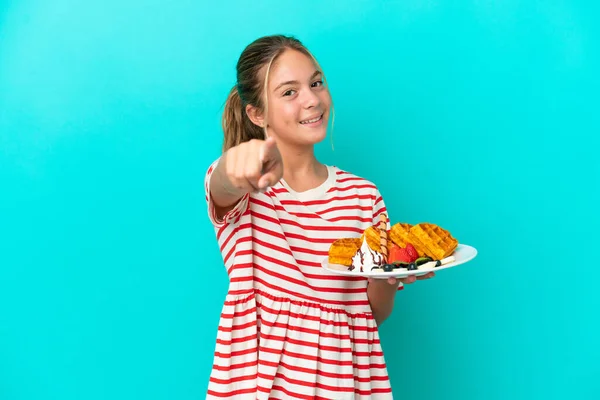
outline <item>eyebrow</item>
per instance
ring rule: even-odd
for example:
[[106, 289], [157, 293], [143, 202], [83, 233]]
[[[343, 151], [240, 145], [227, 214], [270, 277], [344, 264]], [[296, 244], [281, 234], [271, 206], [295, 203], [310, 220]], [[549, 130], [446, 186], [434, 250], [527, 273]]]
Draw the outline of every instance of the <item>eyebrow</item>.
[[[273, 91], [276, 91], [283, 86], [293, 84], [298, 84], [299, 82], [295, 80], [291, 80], [293, 81], [288, 81], [280, 83]], [[310, 80], [314, 79], [317, 76], [323, 73], [320, 72], [322, 71], [316, 70], [312, 75], [310, 78]]]

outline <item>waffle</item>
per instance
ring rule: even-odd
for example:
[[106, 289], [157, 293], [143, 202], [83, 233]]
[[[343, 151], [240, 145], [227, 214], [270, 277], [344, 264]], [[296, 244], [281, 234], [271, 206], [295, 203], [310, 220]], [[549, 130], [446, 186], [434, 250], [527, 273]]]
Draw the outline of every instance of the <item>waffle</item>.
[[391, 227], [389, 234], [390, 240], [398, 246], [405, 248], [408, 243], [408, 235], [412, 226], [412, 225], [405, 223], [397, 223]]
[[400, 247], [405, 248], [407, 244], [411, 243], [417, 252], [419, 257], [422, 257], [427, 254], [427, 249], [425, 245], [419, 240], [420, 239], [411, 233], [414, 228], [414, 226], [404, 223], [396, 223], [392, 228], [390, 234], [391, 239], [394, 243]]
[[429, 223], [421, 223], [412, 227], [408, 235], [408, 239], [419, 253], [421, 253], [416, 243], [423, 248], [424, 254], [436, 260], [440, 260], [452, 254], [458, 245], [458, 241], [447, 231], [437, 225]]
[[360, 238], [343, 238], [337, 240], [333, 242], [329, 249], [329, 263], [334, 264], [338, 264], [348, 266], [352, 266], [352, 258], [360, 248], [362, 242]]

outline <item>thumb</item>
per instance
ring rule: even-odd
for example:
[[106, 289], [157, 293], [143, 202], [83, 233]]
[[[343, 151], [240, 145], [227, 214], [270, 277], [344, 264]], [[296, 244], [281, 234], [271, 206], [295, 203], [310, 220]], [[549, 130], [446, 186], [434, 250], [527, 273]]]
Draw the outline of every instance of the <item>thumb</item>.
[[259, 160], [263, 163], [267, 162], [268, 161], [273, 157], [274, 151], [277, 147], [275, 139], [272, 137], [268, 137], [264, 142], [261, 147], [259, 151]]
[[261, 176], [261, 177], [258, 182], [258, 187], [262, 190], [266, 189], [269, 187], [273, 186], [278, 180], [274, 172], [270, 172]]
[[258, 183], [259, 188], [264, 189], [270, 186], [274, 185], [282, 178], [283, 174], [283, 165], [281, 159], [276, 157], [275, 153], [272, 159], [266, 160], [263, 164], [263, 168], [262, 175]]

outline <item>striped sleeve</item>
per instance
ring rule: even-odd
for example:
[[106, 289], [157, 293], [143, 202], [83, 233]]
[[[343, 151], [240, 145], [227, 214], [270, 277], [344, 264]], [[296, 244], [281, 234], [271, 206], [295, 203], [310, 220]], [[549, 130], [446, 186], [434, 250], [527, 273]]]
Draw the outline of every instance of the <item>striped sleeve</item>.
[[240, 217], [248, 208], [250, 194], [248, 193], [240, 199], [233, 209], [232, 209], [219, 219], [219, 217], [216, 212], [216, 208], [210, 193], [210, 183], [215, 169], [220, 159], [220, 157], [210, 165], [205, 176], [205, 196], [207, 204], [209, 217], [210, 220], [215, 227], [220, 228], [229, 224], [238, 224]]
[[373, 205], [373, 222], [372, 220], [373, 225], [377, 225], [379, 222], [380, 214], [385, 213], [387, 216], [387, 229], [389, 230], [391, 226], [390, 221], [390, 217], [386, 207], [385, 202], [379, 190], [376, 187], [375, 192], [375, 199]]

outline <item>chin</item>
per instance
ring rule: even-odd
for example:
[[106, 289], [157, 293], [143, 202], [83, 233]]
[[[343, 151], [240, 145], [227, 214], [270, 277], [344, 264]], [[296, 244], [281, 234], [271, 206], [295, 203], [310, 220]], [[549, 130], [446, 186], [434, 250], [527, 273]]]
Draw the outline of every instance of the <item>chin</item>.
[[315, 136], [314, 141], [315, 145], [317, 143], [319, 143], [326, 139], [327, 135], [327, 130], [325, 127], [322, 132]]
[[307, 132], [303, 129], [301, 129], [297, 136], [304, 144], [308, 145], [312, 145], [317, 144], [323, 141], [327, 136], [327, 130], [325, 126], [323, 129], [315, 129], [311, 132]]

